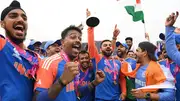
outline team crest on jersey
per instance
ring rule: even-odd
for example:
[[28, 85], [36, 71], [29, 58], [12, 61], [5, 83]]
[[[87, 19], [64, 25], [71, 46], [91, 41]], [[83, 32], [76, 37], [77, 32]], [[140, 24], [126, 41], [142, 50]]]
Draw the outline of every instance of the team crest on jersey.
[[20, 60], [22, 60], [20, 56], [20, 55], [16, 49], [15, 47], [13, 50], [14, 52], [12, 56], [13, 56], [19, 59]]
[[145, 70], [142, 74], [142, 77], [145, 78]]

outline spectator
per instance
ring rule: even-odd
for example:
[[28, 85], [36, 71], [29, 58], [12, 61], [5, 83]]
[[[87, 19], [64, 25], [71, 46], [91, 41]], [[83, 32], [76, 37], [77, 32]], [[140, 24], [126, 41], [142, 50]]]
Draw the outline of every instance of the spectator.
[[132, 37], [128, 37], [125, 39], [127, 46], [128, 44], [129, 50], [136, 52], [135, 51], [135, 49], [133, 45], [133, 38]]

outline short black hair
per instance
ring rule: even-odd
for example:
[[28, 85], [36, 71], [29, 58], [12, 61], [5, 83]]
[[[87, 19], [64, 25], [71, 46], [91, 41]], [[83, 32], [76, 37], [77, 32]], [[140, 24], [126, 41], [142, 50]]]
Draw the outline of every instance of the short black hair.
[[144, 42], [140, 42], [138, 46], [143, 50], [141, 51], [147, 51], [148, 56], [150, 60], [157, 61], [157, 58], [155, 56], [155, 52], [157, 48], [156, 46], [148, 41], [142, 41]]
[[70, 30], [75, 30], [79, 32], [81, 35], [82, 33], [82, 31], [77, 27], [73, 25], [70, 25], [70, 26], [63, 30], [61, 34], [61, 38], [64, 39], [65, 39], [66, 36]]
[[128, 54], [129, 52], [133, 52], [134, 54], [134, 51], [130, 50], [126, 53]]
[[79, 59], [79, 55], [82, 54], [88, 54], [89, 57], [89, 52], [88, 52], [85, 50], [81, 50], [78, 55], [78, 59]]
[[126, 41], [129, 40], [133, 41], [133, 38], [132, 37], [128, 37], [124, 40]]
[[111, 42], [111, 40], [105, 39], [107, 40], [103, 40], [100, 45], [100, 48], [104, 42]]

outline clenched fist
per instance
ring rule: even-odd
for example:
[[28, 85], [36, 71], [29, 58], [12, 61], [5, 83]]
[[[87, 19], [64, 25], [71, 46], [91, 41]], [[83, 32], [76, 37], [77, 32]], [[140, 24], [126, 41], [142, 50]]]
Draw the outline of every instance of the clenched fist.
[[64, 71], [60, 78], [63, 84], [66, 85], [72, 81], [75, 77], [78, 73], [79, 75], [79, 71], [78, 64], [77, 62], [67, 62], [64, 67]]
[[175, 13], [177, 14], [173, 13], [170, 15], [168, 15], [170, 16], [166, 19], [165, 26], [173, 26], [176, 21], [177, 18], [179, 14], [179, 12], [177, 12]]
[[105, 77], [105, 73], [101, 70], [99, 70], [96, 72], [96, 76], [94, 82], [94, 83], [96, 86], [100, 83], [104, 81]]

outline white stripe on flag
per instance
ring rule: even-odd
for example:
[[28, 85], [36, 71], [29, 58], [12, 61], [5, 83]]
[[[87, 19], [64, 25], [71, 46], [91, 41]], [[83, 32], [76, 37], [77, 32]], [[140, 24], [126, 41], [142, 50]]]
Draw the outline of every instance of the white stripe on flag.
[[170, 68], [165, 67], [164, 65], [160, 65], [161, 69], [163, 70], [164, 74], [166, 77], [166, 81], [160, 84], [156, 85], [152, 85], [139, 88], [137, 89], [155, 89], [153, 88], [157, 89], [161, 89], [160, 88], [162, 89], [167, 88], [176, 89], [174, 80], [175, 80], [172, 74], [169, 69]]
[[136, 4], [135, 7], [135, 12], [140, 11], [142, 11], [141, 4]]
[[152, 85], [139, 88], [137, 89], [166, 89], [164, 88], [176, 89], [174, 85], [172, 83], [168, 82], [164, 82], [164, 83], [157, 85]]

